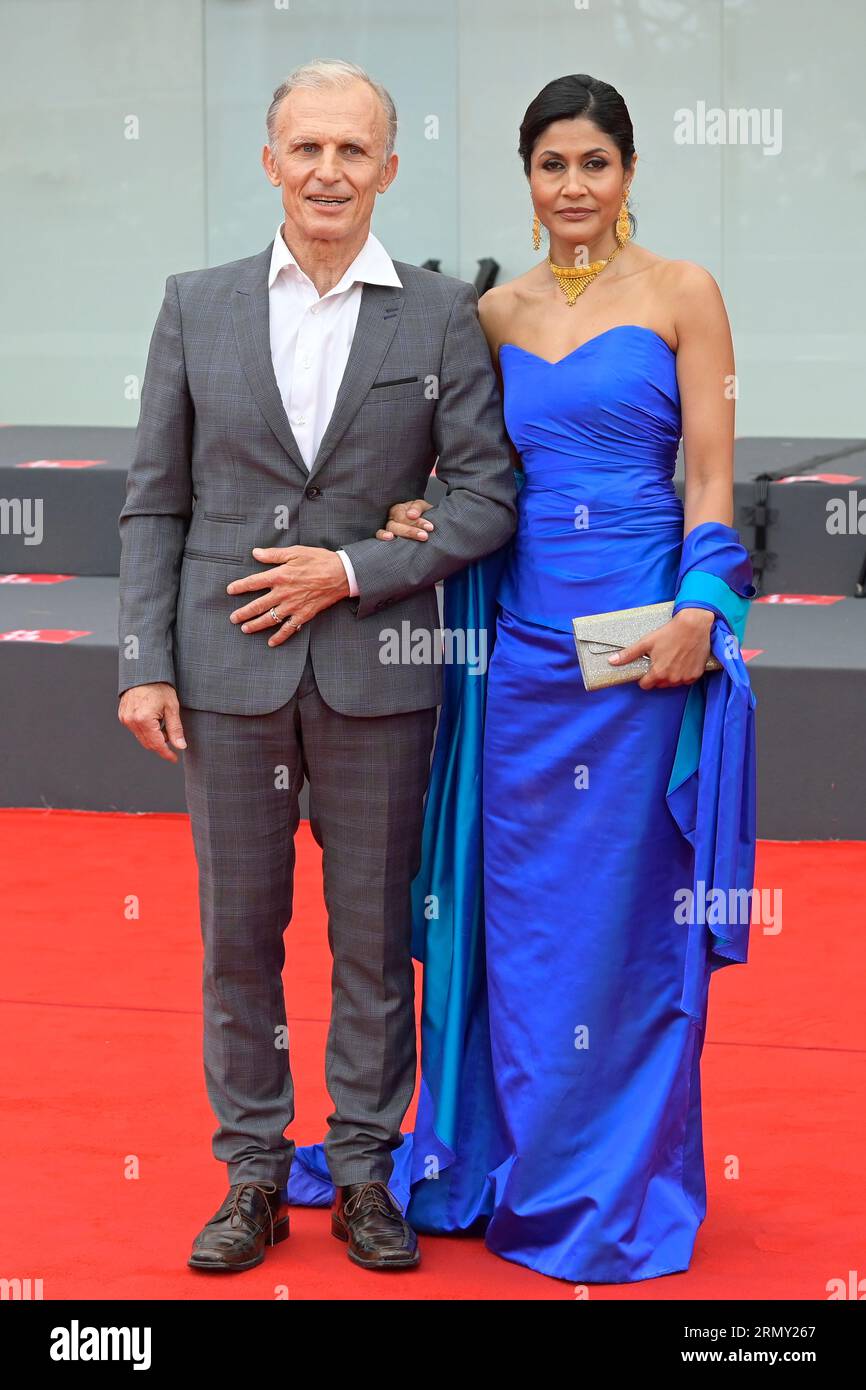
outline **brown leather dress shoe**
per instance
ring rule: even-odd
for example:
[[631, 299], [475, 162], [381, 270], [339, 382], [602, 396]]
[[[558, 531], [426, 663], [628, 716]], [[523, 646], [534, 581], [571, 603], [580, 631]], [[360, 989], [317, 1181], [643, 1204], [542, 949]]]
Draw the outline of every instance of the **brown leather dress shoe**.
[[242, 1271], [257, 1266], [264, 1260], [266, 1246], [278, 1243], [289, 1236], [289, 1209], [276, 1185], [271, 1181], [247, 1182], [231, 1185], [223, 1203], [195, 1239], [188, 1264], [192, 1268], [211, 1271]]
[[381, 1270], [412, 1268], [419, 1263], [420, 1253], [415, 1232], [404, 1218], [399, 1204], [385, 1183], [376, 1181], [339, 1186], [332, 1218], [332, 1235], [348, 1244], [349, 1259], [363, 1267]]

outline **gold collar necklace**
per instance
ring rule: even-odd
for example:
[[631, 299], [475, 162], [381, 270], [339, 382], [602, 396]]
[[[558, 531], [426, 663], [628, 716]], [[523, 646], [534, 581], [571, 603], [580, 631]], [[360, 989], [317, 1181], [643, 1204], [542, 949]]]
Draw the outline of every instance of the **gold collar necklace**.
[[617, 244], [608, 259], [601, 259], [584, 266], [563, 267], [553, 263], [549, 253], [547, 259], [551, 270], [564, 293], [569, 306], [573, 305], [578, 297], [585, 289], [615, 257], [622, 248]]

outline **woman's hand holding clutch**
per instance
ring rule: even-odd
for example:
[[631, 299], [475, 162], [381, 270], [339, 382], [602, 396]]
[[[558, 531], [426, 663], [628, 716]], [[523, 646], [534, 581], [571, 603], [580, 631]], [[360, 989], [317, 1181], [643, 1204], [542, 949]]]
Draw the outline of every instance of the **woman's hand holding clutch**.
[[423, 513], [434, 505], [423, 499], [416, 499], [410, 501], [393, 504], [389, 510], [386, 527], [376, 531], [376, 539], [389, 540], [396, 536], [423, 541], [427, 539], [427, 533], [435, 529], [431, 521], [420, 519]]
[[[652, 663], [638, 683], [642, 689], [663, 688], [695, 683], [704, 673], [710, 653], [710, 632], [716, 615], [706, 608], [684, 608], [669, 621], [637, 642], [609, 658], [611, 664], [621, 666], [635, 661], [646, 654]], [[389, 510], [386, 526], [376, 532], [376, 539], [389, 540], [397, 536], [423, 542], [434, 528], [432, 522], [423, 518], [423, 513], [433, 506], [423, 498], [392, 504]]]
[[642, 689], [663, 688], [694, 683], [703, 675], [710, 652], [710, 631], [716, 615], [710, 610], [701, 608], [685, 608], [675, 615], [671, 620], [642, 639], [609, 658], [611, 665], [624, 665], [646, 655], [651, 663], [646, 673], [638, 683]]

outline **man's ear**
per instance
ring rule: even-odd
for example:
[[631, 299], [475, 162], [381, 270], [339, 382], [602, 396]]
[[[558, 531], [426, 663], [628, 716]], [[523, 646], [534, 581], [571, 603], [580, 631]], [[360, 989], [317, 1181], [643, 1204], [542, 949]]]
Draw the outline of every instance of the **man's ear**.
[[280, 176], [271, 150], [269, 144], [264, 144], [262, 152], [262, 163], [266, 176], [273, 187], [279, 187], [281, 183]]
[[399, 156], [393, 152], [383, 170], [382, 175], [377, 186], [378, 193], [384, 193], [396, 177], [399, 163]]

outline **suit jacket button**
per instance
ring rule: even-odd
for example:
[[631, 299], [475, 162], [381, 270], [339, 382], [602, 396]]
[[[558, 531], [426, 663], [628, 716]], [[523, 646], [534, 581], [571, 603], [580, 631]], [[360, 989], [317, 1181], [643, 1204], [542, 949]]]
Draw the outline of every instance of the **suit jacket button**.
[[315, 485], [311, 485], [305, 489], [305, 494], [307, 498], [318, 498], [321, 494], [321, 489]]

